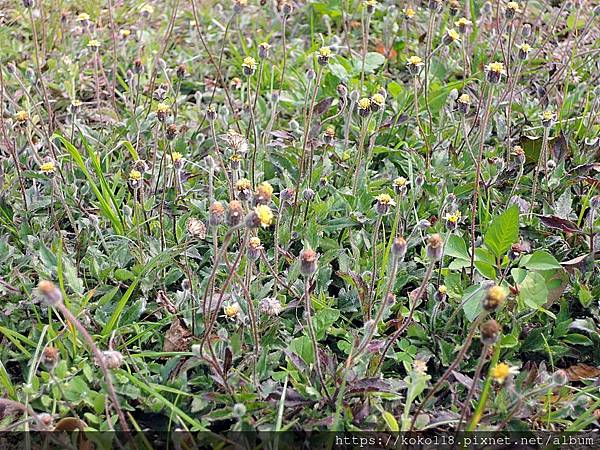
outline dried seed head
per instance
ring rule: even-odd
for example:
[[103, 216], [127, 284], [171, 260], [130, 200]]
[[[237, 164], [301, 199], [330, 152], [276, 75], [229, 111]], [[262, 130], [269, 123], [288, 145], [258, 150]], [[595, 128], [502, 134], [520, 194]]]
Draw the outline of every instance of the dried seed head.
[[241, 202], [236, 200], [232, 200], [229, 204], [229, 207], [227, 213], [227, 223], [230, 227], [234, 227], [238, 225], [242, 222], [244, 215], [244, 211]]
[[57, 347], [47, 347], [43, 350], [41, 361], [48, 371], [52, 371], [58, 363], [60, 358], [60, 353]]
[[551, 379], [553, 384], [559, 386], [563, 386], [567, 384], [569, 380], [568, 375], [566, 371], [561, 369], [557, 369], [552, 375]]
[[494, 320], [492, 319], [485, 322], [480, 326], [481, 340], [484, 345], [492, 345], [497, 342], [498, 339], [503, 328]]
[[494, 311], [506, 300], [507, 294], [504, 288], [497, 285], [495, 285], [488, 288], [486, 295], [483, 300], [483, 306], [485, 310], [490, 311]]
[[259, 44], [258, 49], [259, 58], [264, 59], [268, 58], [271, 45], [267, 42], [263, 42]]
[[271, 184], [267, 182], [262, 182], [256, 189], [254, 200], [255, 205], [263, 205], [267, 204], [271, 202], [272, 196], [274, 190]]
[[526, 160], [526, 156], [522, 147], [520, 146], [515, 146], [513, 149], [513, 155], [515, 156], [516, 160], [520, 165], [524, 164]]
[[302, 193], [303, 198], [307, 201], [309, 201], [309, 202], [313, 200], [316, 194], [314, 190], [310, 188], [306, 188]]
[[239, 14], [247, 5], [248, 4], [248, 0], [234, 0], [233, 9], [235, 14]]
[[464, 93], [458, 97], [457, 102], [459, 111], [463, 114], [467, 114], [469, 110], [472, 101], [470, 95]]
[[290, 205], [294, 202], [295, 194], [295, 189], [291, 187], [288, 187], [281, 191], [280, 195], [280, 199], [284, 206], [287, 204]]
[[511, 1], [506, 4], [505, 11], [505, 18], [509, 20], [514, 18], [516, 14], [518, 14], [522, 12], [522, 11], [518, 3], [513, 1]]
[[524, 38], [528, 38], [531, 36], [532, 32], [532, 28], [531, 24], [527, 23], [524, 23], [521, 30], [521, 34]]
[[433, 261], [437, 261], [441, 259], [443, 248], [443, 240], [439, 234], [432, 234], [428, 239], [428, 244], [426, 250], [427, 257]]
[[43, 280], [39, 282], [39, 283], [37, 288], [38, 292], [47, 305], [51, 306], [55, 306], [62, 303], [63, 299], [62, 294], [60, 290], [53, 282], [47, 280]]
[[209, 226], [213, 227], [217, 226], [223, 223], [224, 219], [225, 211], [224, 207], [221, 202], [215, 201], [210, 205], [209, 210]]
[[300, 252], [300, 271], [305, 277], [309, 277], [313, 275], [317, 268], [317, 263], [318, 257], [317, 253], [313, 250], [309, 248], [306, 248]]
[[277, 316], [281, 313], [282, 309], [282, 305], [281, 305], [280, 301], [274, 298], [263, 298], [259, 303], [259, 308], [262, 313], [270, 317]]
[[461, 6], [458, 0], [451, 0], [448, 2], [450, 14], [453, 16], [456, 16], [460, 10]]
[[102, 351], [102, 357], [104, 363], [108, 369], [115, 369], [121, 367], [124, 361], [123, 355], [120, 352], [112, 350]]
[[167, 140], [172, 141], [177, 136], [178, 130], [176, 125], [174, 124], [170, 124], [165, 131], [165, 135]]
[[182, 79], [185, 77], [186, 71], [186, 67], [184, 64], [180, 64], [177, 68], [176, 73], [177, 78], [181, 80]]
[[206, 235], [206, 228], [205, 224], [201, 220], [194, 218], [189, 218], [186, 224], [187, 231], [193, 238], [200, 239], [205, 239]]

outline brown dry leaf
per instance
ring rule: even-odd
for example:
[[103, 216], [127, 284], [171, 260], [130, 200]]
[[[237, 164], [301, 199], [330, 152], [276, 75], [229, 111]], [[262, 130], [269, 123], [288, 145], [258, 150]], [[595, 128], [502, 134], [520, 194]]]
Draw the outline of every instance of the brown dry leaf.
[[189, 344], [192, 338], [192, 334], [191, 332], [180, 318], [175, 317], [168, 331], [166, 332], [163, 347], [163, 352], [176, 352], [187, 351], [189, 348]]
[[564, 370], [567, 372], [568, 378], [571, 381], [580, 381], [583, 379], [589, 379], [598, 378], [600, 375], [600, 369], [586, 364], [581, 363], [572, 366]]
[[163, 290], [159, 290], [157, 294], [157, 296], [156, 300], [158, 305], [166, 309], [169, 313], [173, 314], [177, 314], [177, 310], [175, 306], [171, 301]]

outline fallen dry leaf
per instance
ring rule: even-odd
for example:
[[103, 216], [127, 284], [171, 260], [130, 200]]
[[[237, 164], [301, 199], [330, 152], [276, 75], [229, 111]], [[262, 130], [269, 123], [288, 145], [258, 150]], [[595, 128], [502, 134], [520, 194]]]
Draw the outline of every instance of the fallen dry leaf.
[[163, 347], [163, 352], [174, 352], [187, 351], [189, 348], [189, 344], [192, 338], [192, 334], [191, 332], [179, 317], [175, 317], [168, 331], [166, 332]]
[[580, 381], [583, 379], [592, 379], [600, 377], [600, 369], [586, 364], [581, 363], [572, 366], [566, 369], [567, 374], [570, 381]]

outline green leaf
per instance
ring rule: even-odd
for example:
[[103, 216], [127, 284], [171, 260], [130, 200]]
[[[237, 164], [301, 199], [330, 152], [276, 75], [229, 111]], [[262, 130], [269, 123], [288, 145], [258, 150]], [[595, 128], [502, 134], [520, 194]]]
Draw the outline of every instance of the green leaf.
[[528, 255], [523, 258], [518, 266], [534, 270], [548, 270], [552, 269], [561, 268], [560, 263], [549, 253], [545, 251], [535, 251], [532, 255]]
[[500, 215], [494, 218], [492, 222], [488, 228], [484, 238], [484, 242], [487, 248], [498, 258], [504, 255], [510, 248], [518, 239], [519, 233], [519, 213], [517, 205], [513, 205]]
[[318, 339], [322, 339], [325, 335], [327, 329], [337, 321], [340, 315], [340, 311], [336, 309], [329, 308], [325, 308], [320, 310], [315, 313], [314, 321], [315, 325], [315, 331]]
[[382, 411], [382, 416], [387, 426], [391, 432], [399, 432], [400, 428], [396, 420], [392, 414], [386, 411]]
[[536, 272], [529, 272], [519, 287], [519, 304], [526, 306], [532, 309], [539, 309], [546, 302], [548, 294], [548, 289], [547, 289], [544, 277], [540, 274]]
[[567, 335], [562, 339], [562, 341], [570, 344], [588, 346], [593, 344], [593, 342], [587, 337], [581, 334], [576, 333], [572, 333]]
[[453, 234], [449, 237], [444, 253], [445, 255], [465, 260], [470, 260], [470, 257], [467, 248], [466, 244], [463, 238], [457, 235]]
[[308, 336], [302, 336], [292, 340], [289, 346], [291, 351], [300, 357], [305, 363], [310, 364], [314, 362], [314, 353], [311, 341]]
[[[370, 52], [366, 54], [364, 64], [364, 70], [366, 74], [371, 73], [380, 66], [384, 64], [385, 60], [385, 56], [379, 53], [375, 52]], [[356, 73], [360, 73], [362, 66], [362, 60], [359, 58], [354, 58], [354, 70]]]
[[463, 309], [466, 317], [471, 323], [478, 316], [482, 309], [482, 300], [485, 295], [485, 291], [479, 286], [471, 286], [465, 290], [461, 303], [463, 303]]

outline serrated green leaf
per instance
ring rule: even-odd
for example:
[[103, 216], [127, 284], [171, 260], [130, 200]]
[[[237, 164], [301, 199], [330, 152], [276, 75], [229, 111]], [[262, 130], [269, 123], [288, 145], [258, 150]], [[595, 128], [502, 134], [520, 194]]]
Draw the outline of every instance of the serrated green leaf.
[[499, 259], [503, 255], [510, 249], [511, 245], [517, 241], [519, 236], [519, 211], [517, 205], [513, 205], [503, 213], [492, 220], [492, 222], [488, 228], [484, 238], [484, 242], [487, 248]]

